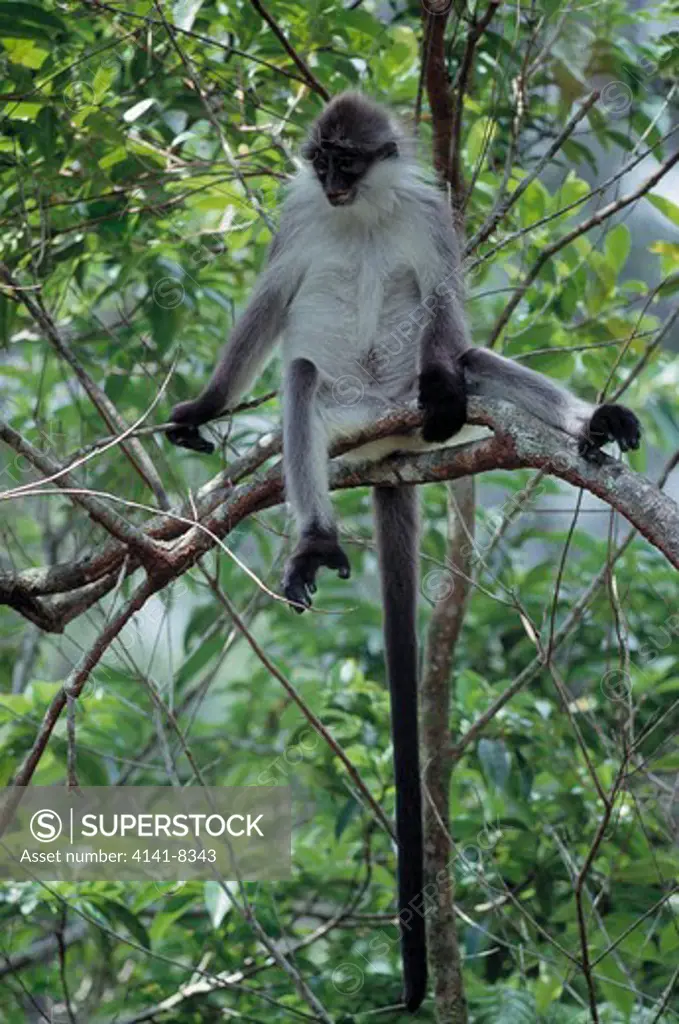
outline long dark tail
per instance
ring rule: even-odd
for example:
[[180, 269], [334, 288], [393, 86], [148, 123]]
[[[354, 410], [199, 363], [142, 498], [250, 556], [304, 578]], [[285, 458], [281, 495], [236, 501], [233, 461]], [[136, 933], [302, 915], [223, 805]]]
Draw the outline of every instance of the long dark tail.
[[419, 536], [417, 493], [415, 487], [404, 486], [395, 488], [379, 487], [374, 489], [375, 518], [384, 612], [384, 629], [387, 671], [390, 691], [396, 791], [396, 824], [398, 848], [398, 904], [405, 989], [404, 1001], [409, 1011], [415, 1012], [426, 995], [427, 967], [424, 909], [422, 904], [423, 857], [422, 807], [418, 739], [418, 660], [416, 622]]

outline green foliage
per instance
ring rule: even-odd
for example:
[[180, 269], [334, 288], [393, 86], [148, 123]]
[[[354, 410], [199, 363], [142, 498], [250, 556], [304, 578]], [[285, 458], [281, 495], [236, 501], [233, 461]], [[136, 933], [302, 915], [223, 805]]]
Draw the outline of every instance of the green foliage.
[[[118, 5], [0, 2], [0, 258], [28, 294], [41, 297], [81, 366], [129, 425], [145, 415], [164, 380], [168, 386], [149, 422], [163, 422], [172, 404], [200, 389], [264, 260], [278, 201], [294, 166], [291, 156], [323, 104], [251, 3], [202, 0]], [[669, 1024], [679, 1017], [679, 996], [672, 987], [679, 949], [676, 886], [677, 671], [676, 578], [659, 554], [637, 539], [623, 554], [553, 662], [495, 716], [456, 767], [450, 793], [460, 937], [472, 1024], [581, 1024], [592, 1019], [584, 974], [574, 879], [596, 842], [604, 808], [590, 771], [609, 792], [628, 741], [637, 743], [586, 880], [583, 903], [600, 1024]], [[558, 242], [605, 203], [591, 187], [651, 145], [660, 161], [677, 141], [663, 139], [677, 108], [664, 102], [676, 73], [676, 2], [633, 11], [617, 0], [572, 9], [544, 0], [536, 5], [502, 5], [479, 43], [462, 122], [463, 170], [474, 184], [465, 217], [469, 239], [486, 223], [502, 187], [517, 189], [597, 81], [603, 96], [471, 258], [468, 304], [475, 340], [487, 343], [509, 299], [545, 248], [556, 246], [497, 339], [497, 348], [592, 398], [628, 384], [624, 400], [640, 411], [650, 444], [633, 465], [644, 472], [651, 443], [666, 458], [679, 440], [676, 359], [655, 341], [679, 286], [679, 208], [662, 184], [639, 203], [648, 231], [622, 213], [558, 247]], [[152, 688], [173, 712], [202, 777], [210, 785], [291, 785], [295, 810], [293, 878], [244, 889], [270, 939], [301, 946], [289, 958], [333, 1019], [362, 1021], [399, 998], [398, 945], [393, 936], [393, 846], [358, 798], [343, 766], [237, 631], [198, 566], [155, 598], [95, 667], [76, 707], [77, 772], [81, 785], [195, 783], [179, 737], [152, 698]], [[23, 1024], [36, 1001], [64, 1021], [64, 974], [80, 1022], [124, 1021], [179, 993], [196, 973], [255, 971], [236, 985], [178, 1001], [156, 1019], [181, 1024], [225, 1019], [290, 1022], [311, 1011], [287, 975], [264, 964], [264, 949], [238, 907], [240, 892], [211, 881], [148, 885], [108, 883], [1, 884], [2, 953], [23, 954], [62, 920], [80, 927], [62, 966], [54, 949], [5, 979], [0, 1024]], [[260, 644], [349, 756], [375, 799], [393, 816], [394, 797], [369, 496], [354, 489], [335, 496], [353, 566], [351, 583], [324, 577], [319, 614], [294, 618], [241, 568], [275, 591], [291, 527], [283, 509], [266, 510], [236, 528], [202, 565], [243, 615]], [[573, 492], [541, 479], [530, 502], [522, 494], [533, 474], [492, 474], [477, 515], [478, 577], [456, 655], [451, 731], [458, 739], [548, 642], [625, 534], [587, 506], [569, 537]], [[327, 93], [360, 86], [411, 119], [421, 78], [421, 5], [365, 2], [347, 10], [339, 0], [266, 0], [266, 8]], [[1, 414], [37, 448], [64, 464], [112, 432], [12, 288], [0, 294]], [[0, 785], [9, 783], [29, 750], [51, 698], [137, 581], [120, 578], [109, 596], [55, 634], [44, 635], [16, 613], [0, 607]], [[2, 570], [72, 563], [103, 549], [107, 537], [67, 496], [53, 494], [4, 502]], [[270, 401], [235, 418], [218, 454], [204, 459], [170, 448], [159, 434], [141, 439], [173, 501], [194, 492], [279, 423], [279, 403]], [[117, 448], [98, 452], [78, 470], [81, 484], [110, 496], [110, 507], [144, 526], [157, 504], [146, 483]], [[423, 574], [439, 570], [446, 557], [446, 492], [424, 488]], [[32, 782], [62, 786], [68, 769], [66, 720], [57, 724]], [[3, 491], [34, 479], [25, 459], [6, 448], [0, 463]], [[445, 49], [451, 82], [463, 62], [467, 25], [450, 20]], [[417, 140], [424, 161], [430, 160], [433, 122], [425, 101]], [[266, 395], [278, 383], [275, 361], [249, 397]], [[348, 920], [316, 937], [313, 930], [347, 906]], [[606, 191], [608, 202], [639, 184], [627, 177]], [[340, 966], [354, 968], [360, 984], [342, 986]], [[515, 522], [496, 543], [495, 528], [511, 512]], [[422, 627], [428, 623], [431, 595], [423, 582]], [[431, 999], [420, 1020], [435, 1020]]]

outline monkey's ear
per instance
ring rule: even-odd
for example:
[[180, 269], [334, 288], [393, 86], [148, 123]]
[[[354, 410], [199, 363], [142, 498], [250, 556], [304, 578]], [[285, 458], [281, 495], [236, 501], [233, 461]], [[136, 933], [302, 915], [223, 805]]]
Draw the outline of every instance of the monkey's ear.
[[393, 141], [389, 141], [379, 148], [376, 155], [377, 155], [378, 159], [385, 159], [397, 156], [399, 152], [397, 144]]
[[308, 161], [312, 161], [318, 147], [315, 139], [308, 139], [302, 146], [300, 151], [302, 158]]

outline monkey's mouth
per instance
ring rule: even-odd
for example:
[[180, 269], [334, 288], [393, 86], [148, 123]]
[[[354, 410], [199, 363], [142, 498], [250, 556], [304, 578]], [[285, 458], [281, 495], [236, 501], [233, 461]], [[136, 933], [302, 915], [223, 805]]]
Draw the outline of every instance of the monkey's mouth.
[[326, 193], [327, 199], [332, 206], [344, 206], [350, 204], [355, 197], [355, 189], [348, 189], [331, 193]]

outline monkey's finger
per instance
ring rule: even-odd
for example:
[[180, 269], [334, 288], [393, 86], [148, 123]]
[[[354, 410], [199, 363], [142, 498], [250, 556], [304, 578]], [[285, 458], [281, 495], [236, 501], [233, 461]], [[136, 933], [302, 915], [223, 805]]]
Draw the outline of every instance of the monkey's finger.
[[339, 578], [344, 579], [350, 578], [351, 574], [351, 569], [349, 561], [345, 553], [340, 548], [340, 556], [338, 557], [336, 566]]
[[342, 548], [338, 546], [328, 556], [325, 561], [328, 568], [335, 570], [340, 578], [345, 579], [349, 578], [351, 574], [350, 564], [348, 558]]
[[311, 607], [311, 602], [307, 594], [302, 595], [298, 593], [294, 595], [287, 593], [285, 596], [294, 612], [298, 614], [303, 614], [303, 612]]
[[311, 601], [308, 590], [308, 585], [299, 572], [293, 569], [293, 570], [285, 574], [282, 588], [285, 599], [290, 603], [293, 610], [299, 614], [303, 613], [307, 609], [311, 607]]

